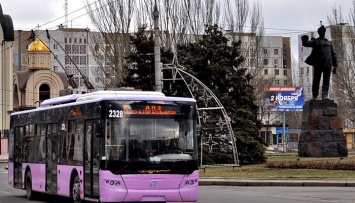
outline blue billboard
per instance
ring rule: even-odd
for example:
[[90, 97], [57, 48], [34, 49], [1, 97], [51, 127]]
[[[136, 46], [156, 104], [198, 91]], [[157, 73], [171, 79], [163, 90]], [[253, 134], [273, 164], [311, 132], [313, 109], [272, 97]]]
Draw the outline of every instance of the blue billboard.
[[304, 102], [304, 98], [303, 87], [282, 87], [275, 86], [277, 87], [265, 87], [264, 90], [264, 102], [263, 107], [265, 111], [302, 111], [303, 109]]

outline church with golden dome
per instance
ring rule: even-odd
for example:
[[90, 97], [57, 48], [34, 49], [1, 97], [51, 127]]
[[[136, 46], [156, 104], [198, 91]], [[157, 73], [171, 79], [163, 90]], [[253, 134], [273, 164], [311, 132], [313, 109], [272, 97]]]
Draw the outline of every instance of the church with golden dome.
[[19, 71], [15, 71], [13, 75], [13, 110], [16, 111], [29, 108], [37, 107], [43, 100], [60, 96], [60, 90], [68, 90], [68, 80], [66, 75], [62, 72], [55, 72], [50, 69], [51, 65], [50, 57], [51, 53], [47, 45], [38, 38], [37, 38], [28, 46], [27, 57], [27, 70]]

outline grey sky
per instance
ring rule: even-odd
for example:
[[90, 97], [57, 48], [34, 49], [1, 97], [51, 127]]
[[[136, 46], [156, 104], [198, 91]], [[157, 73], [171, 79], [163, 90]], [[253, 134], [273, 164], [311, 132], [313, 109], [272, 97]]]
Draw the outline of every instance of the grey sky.
[[[305, 32], [318, 30], [320, 20], [323, 24], [328, 25], [327, 16], [332, 14], [332, 9], [341, 7], [341, 11], [346, 19], [350, 11], [353, 7], [353, 0], [259, 0], [262, 6], [263, 15], [264, 19], [265, 35], [278, 36], [287, 36], [291, 37], [292, 46], [292, 50], [297, 50], [297, 36]], [[64, 22], [64, 0], [1, 0], [2, 12], [11, 16], [16, 30], [20, 29], [25, 30], [35, 29], [37, 25], [42, 25], [41, 29], [55, 29], [59, 24]], [[91, 25], [87, 15], [85, 15], [86, 10], [82, 9], [84, 5], [82, 0], [68, 0], [68, 7], [70, 24], [74, 27], [87, 27], [94, 29]], [[253, 3], [253, 0], [248, 1]]]

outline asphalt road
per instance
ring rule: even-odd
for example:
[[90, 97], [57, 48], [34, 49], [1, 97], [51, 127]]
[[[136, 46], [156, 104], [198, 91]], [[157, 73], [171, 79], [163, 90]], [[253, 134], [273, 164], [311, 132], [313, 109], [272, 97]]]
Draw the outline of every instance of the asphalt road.
[[[306, 202], [317, 203], [355, 203], [355, 196], [354, 187], [281, 187], [273, 186], [265, 187], [259, 186], [255, 187], [251, 186], [200, 186], [199, 191], [199, 199], [196, 203], [302, 203]], [[11, 202], [22, 203], [60, 203], [69, 202], [69, 199], [50, 195], [43, 195], [38, 199], [34, 201], [28, 201], [25, 197], [25, 191], [12, 188], [7, 182], [7, 170], [5, 170], [6, 163], [0, 163], [0, 203], [7, 203]]]

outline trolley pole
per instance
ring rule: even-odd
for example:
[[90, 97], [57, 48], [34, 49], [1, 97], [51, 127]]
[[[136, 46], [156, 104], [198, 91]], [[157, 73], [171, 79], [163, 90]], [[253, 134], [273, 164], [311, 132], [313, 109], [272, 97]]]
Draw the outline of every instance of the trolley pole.
[[153, 11], [154, 21], [154, 32], [155, 36], [154, 43], [154, 47], [155, 65], [155, 91], [160, 92], [162, 92], [162, 82], [161, 75], [162, 75], [161, 68], [161, 62], [160, 43], [159, 22], [159, 13], [156, 0], [155, 0], [154, 13]]

